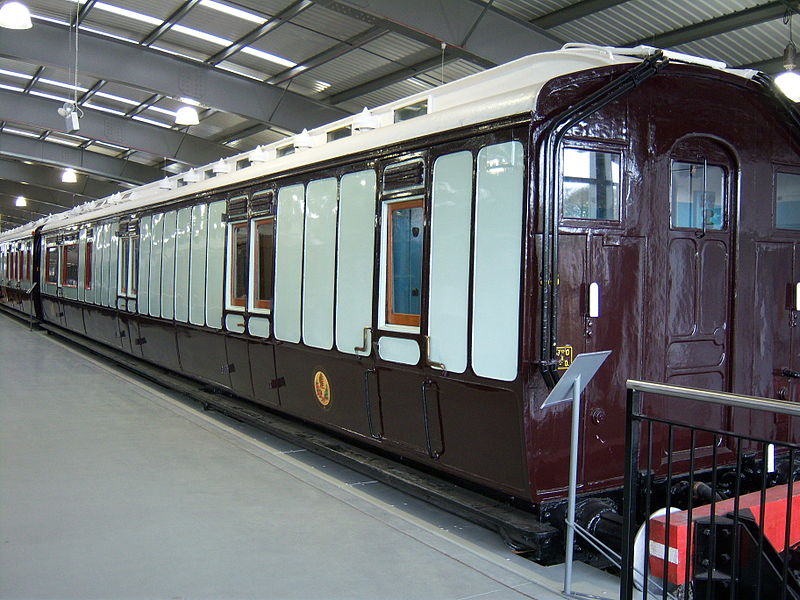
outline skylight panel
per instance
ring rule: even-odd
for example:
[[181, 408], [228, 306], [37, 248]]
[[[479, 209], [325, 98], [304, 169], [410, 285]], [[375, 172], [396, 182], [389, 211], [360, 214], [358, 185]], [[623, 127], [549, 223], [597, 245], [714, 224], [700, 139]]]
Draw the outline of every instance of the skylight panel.
[[212, 0], [201, 0], [200, 5], [229, 15], [237, 17], [256, 24], [262, 24], [267, 21], [262, 17], [246, 11]]
[[226, 47], [232, 44], [233, 42], [224, 38], [205, 32], [194, 29], [179, 24], [175, 24], [170, 30], [181, 33], [185, 35], [206, 41], [213, 44]]
[[161, 107], [155, 106], [150, 106], [145, 109], [167, 115], [174, 119], [176, 115], [176, 112]]
[[294, 67], [298, 64], [281, 57], [247, 46], [241, 48], [241, 52], [288, 68]]
[[0, 75], [5, 75], [11, 77], [29, 80], [33, 77], [32, 76], [3, 69], [0, 69]]
[[96, 92], [95, 95], [96, 96], [116, 101], [125, 104], [133, 106], [139, 106], [140, 102], [126, 98], [118, 96], [104, 92]]
[[61, 19], [31, 13], [31, 17], [35, 20], [52, 23], [60, 25], [65, 25], [69, 27], [70, 23]]
[[80, 145], [80, 143], [75, 141], [61, 138], [52, 136], [48, 136], [47, 139], [48, 142], [52, 142], [71, 147], [76, 147]]
[[171, 125], [142, 117], [140, 115], [136, 115], [131, 118], [134, 120], [140, 121], [145, 123], [163, 128], [171, 128]]
[[151, 25], [156, 26], [161, 25], [163, 21], [161, 19], [127, 9], [102, 2], [96, 2], [93, 8], [121, 16]]
[[6, 133], [32, 138], [39, 138], [40, 134], [29, 131], [10, 128], [6, 126], [3, 130], [4, 133]]
[[55, 100], [59, 102], [69, 102], [73, 101], [69, 98], [43, 92], [36, 90], [31, 90], [29, 93], [33, 95], [49, 99]]
[[100, 30], [81, 25], [79, 30], [83, 31], [96, 34], [118, 40], [133, 43], [138, 43], [138, 40], [131, 38], [125, 37], [121, 35]]
[[88, 102], [83, 104], [83, 107], [103, 112], [120, 116], [125, 116], [125, 112], [98, 105], [93, 104]]
[[68, 89], [81, 92], [85, 92], [89, 89], [80, 86], [76, 86], [72, 84], [57, 81], [43, 78], [37, 80], [41, 83], [48, 84], [54, 86]]
[[17, 88], [19, 87], [4, 84], [0, 84], [0, 89], [2, 89], [17, 92], [24, 92], [24, 88]]
[[161, 46], [152, 45], [148, 47], [150, 48], [173, 56], [175, 56], [196, 62], [203, 62], [201, 59], [170, 49], [165, 48]]
[[95, 145], [108, 148], [113, 150], [126, 151], [130, 149], [127, 147], [116, 145], [108, 142], [102, 141], [94, 140], [91, 145]]

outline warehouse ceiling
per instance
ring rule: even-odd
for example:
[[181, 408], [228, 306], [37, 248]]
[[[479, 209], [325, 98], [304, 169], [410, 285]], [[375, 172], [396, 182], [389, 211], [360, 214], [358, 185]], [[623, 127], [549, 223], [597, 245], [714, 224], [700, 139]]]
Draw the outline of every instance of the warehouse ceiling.
[[[270, 142], [302, 130], [445, 83], [527, 54], [559, 48], [566, 41], [618, 46], [646, 44], [724, 61], [730, 66], [754, 68], [773, 74], [782, 70], [782, 53], [790, 32], [784, 20], [792, 1], [722, 0], [495, 0], [223, 0], [24, 0], [33, 15], [33, 29], [19, 31], [0, 28], [0, 231], [78, 204]], [[57, 108], [74, 100], [83, 112], [79, 130], [71, 133]], [[186, 102], [198, 106], [200, 123], [189, 127], [174, 125], [175, 111]], [[78, 183], [61, 183], [64, 166], [78, 170]], [[15, 198], [25, 195], [28, 206], [15, 208]]]

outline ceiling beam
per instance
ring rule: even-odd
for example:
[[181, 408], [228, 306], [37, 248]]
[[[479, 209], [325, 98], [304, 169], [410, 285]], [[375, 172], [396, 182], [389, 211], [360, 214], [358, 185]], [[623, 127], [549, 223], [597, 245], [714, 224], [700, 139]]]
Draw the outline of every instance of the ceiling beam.
[[619, 46], [633, 46], [644, 44], [662, 48], [668, 48], [732, 31], [738, 29], [770, 21], [782, 17], [786, 10], [786, 4], [782, 1], [776, 1], [719, 17], [646, 38], [625, 42]]
[[60, 212], [90, 200], [82, 196], [42, 188], [13, 181], [0, 179], [0, 193], [15, 197], [19, 196], [23, 196], [30, 202], [34, 202], [46, 207], [49, 212]]
[[205, 61], [208, 64], [214, 66], [225, 60], [245, 47], [251, 44], [300, 14], [315, 4], [313, 0], [295, 0], [294, 2], [264, 23]]
[[13, 197], [6, 194], [0, 194], [0, 214], [7, 215], [27, 222], [35, 220], [43, 216], [47, 216], [48, 212], [37, 211], [28, 206], [22, 207], [16, 207], [15, 205], [16, 197]]
[[[441, 67], [443, 60], [439, 57], [435, 57], [395, 71], [383, 76], [349, 88], [345, 90], [331, 95], [325, 99], [333, 104], [339, 104], [386, 87], [395, 83], [426, 72], [432, 69]], [[445, 64], [454, 60], [445, 58]]]
[[[226, 157], [236, 153], [232, 149], [180, 131], [164, 128], [134, 120], [86, 109], [80, 121], [80, 135], [85, 137], [135, 149], [159, 156], [171, 158], [195, 166], [213, 162], [221, 157]], [[65, 121], [57, 112], [57, 104], [52, 100], [0, 89], [0, 120], [29, 125], [39, 128], [66, 132]]]
[[59, 144], [6, 133], [0, 133], [0, 156], [39, 163], [63, 168], [70, 167], [82, 172], [114, 181], [132, 184], [145, 184], [161, 178], [163, 174], [160, 169], [129, 161], [123, 160], [86, 150], [81, 150]]
[[738, 66], [737, 68], [750, 69], [761, 71], [768, 74], [774, 75], [785, 70], [784, 64], [784, 60], [782, 56], [778, 56], [770, 59]]
[[550, 29], [566, 23], [612, 7], [627, 1], [628, 0], [583, 0], [560, 9], [531, 20], [532, 24], [543, 29]]
[[0, 179], [4, 179], [34, 185], [41, 188], [60, 192], [75, 193], [88, 200], [105, 197], [126, 189], [118, 184], [95, 180], [79, 173], [77, 183], [65, 183], [61, 181], [61, 169], [40, 165], [31, 165], [15, 160], [0, 159]]
[[380, 25], [375, 25], [363, 32], [355, 35], [344, 41], [338, 43], [324, 51], [308, 59], [303, 61], [295, 67], [284, 70], [268, 79], [267, 83], [277, 85], [294, 78], [301, 74], [318, 67], [368, 43], [377, 39], [390, 31], [388, 28]]
[[140, 42], [142, 45], [147, 46], [153, 43], [163, 35], [175, 24], [187, 14], [200, 0], [188, 0], [178, 8], [166, 19]]
[[406, 30], [402, 33], [418, 31], [438, 41], [437, 46], [442, 42], [477, 59], [494, 64], [500, 64], [532, 53], [558, 49], [563, 44], [560, 40], [536, 26], [513, 17], [479, 0], [407, 0], [400, 2], [393, 0], [339, 0], [333, 5], [343, 5], [354, 11], [375, 16], [393, 24], [399, 24]]
[[[82, 74], [121, 83], [175, 98], [190, 97], [207, 106], [254, 120], [272, 124], [289, 131], [299, 131], [346, 117], [349, 113], [276, 86], [258, 82], [230, 73], [135, 44], [81, 32], [80, 42], [81, 54], [80, 70]], [[69, 29], [60, 25], [36, 21], [36, 35], [13, 30], [4, 30], [0, 40], [0, 55], [34, 64], [52, 66], [69, 71], [72, 62], [63, 49], [69, 47]]]

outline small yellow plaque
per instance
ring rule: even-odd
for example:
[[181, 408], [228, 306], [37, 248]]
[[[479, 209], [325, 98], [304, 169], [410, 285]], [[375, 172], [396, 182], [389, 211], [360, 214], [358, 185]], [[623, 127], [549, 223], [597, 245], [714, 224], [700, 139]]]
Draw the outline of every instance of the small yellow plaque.
[[313, 382], [315, 394], [317, 399], [322, 406], [325, 407], [329, 406], [331, 399], [331, 390], [329, 381], [324, 372], [320, 370], [315, 373]]
[[573, 361], [573, 347], [568, 345], [567, 346], [556, 347], [557, 352], [558, 364], [558, 370], [565, 370], [569, 368]]

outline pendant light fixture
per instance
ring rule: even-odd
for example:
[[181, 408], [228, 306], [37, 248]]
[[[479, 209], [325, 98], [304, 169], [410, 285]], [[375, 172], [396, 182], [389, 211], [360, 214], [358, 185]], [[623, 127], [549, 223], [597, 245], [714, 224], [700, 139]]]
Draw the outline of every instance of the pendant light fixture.
[[195, 108], [188, 106], [182, 106], [177, 111], [175, 115], [175, 124], [184, 126], [197, 125], [199, 122], [198, 114]]
[[785, 70], [776, 76], [774, 81], [779, 90], [788, 98], [794, 102], [800, 102], [800, 73], [796, 72], [797, 62], [797, 49], [793, 41], [792, 28], [792, 18], [793, 12], [791, 8], [787, 8], [786, 14], [784, 16], [784, 23], [789, 25], [789, 41], [784, 51], [783, 61]]
[[15, 206], [18, 207], [23, 207], [27, 206], [27, 199], [23, 196], [18, 196], [15, 201]]
[[61, 181], [64, 183], [77, 183], [77, 175], [75, 170], [71, 168], [65, 168], [61, 176]]
[[10, 0], [0, 5], [0, 27], [19, 30], [32, 28], [31, 16], [28, 8], [21, 2], [14, 0]]

